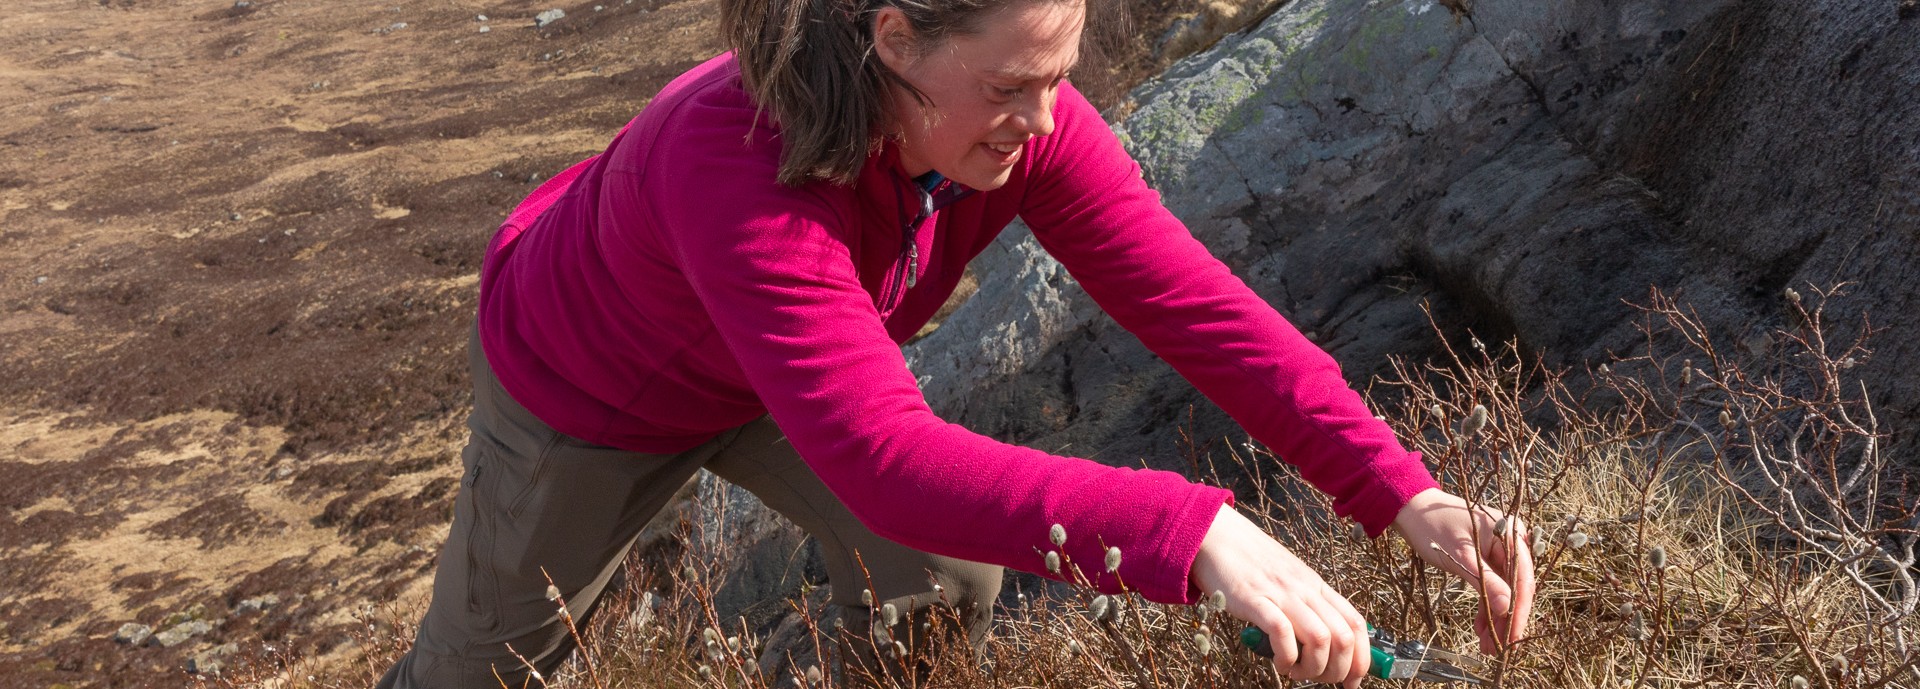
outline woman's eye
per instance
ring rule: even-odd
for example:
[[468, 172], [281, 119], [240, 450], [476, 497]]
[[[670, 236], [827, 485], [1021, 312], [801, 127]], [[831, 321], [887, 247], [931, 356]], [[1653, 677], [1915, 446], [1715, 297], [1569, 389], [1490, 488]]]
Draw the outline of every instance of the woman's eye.
[[996, 86], [992, 88], [994, 93], [1003, 98], [1013, 98], [1018, 96], [1025, 90], [1017, 87], [1013, 88], [1005, 88]]

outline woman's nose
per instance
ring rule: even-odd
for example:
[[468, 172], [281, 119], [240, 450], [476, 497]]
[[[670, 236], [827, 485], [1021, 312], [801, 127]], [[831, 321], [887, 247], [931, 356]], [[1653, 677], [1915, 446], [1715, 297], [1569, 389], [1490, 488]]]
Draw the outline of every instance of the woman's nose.
[[1034, 137], [1047, 136], [1055, 130], [1055, 123], [1051, 112], [1056, 99], [1057, 90], [1049, 88], [1030, 99], [1023, 99], [1020, 109], [1014, 113], [1014, 126]]

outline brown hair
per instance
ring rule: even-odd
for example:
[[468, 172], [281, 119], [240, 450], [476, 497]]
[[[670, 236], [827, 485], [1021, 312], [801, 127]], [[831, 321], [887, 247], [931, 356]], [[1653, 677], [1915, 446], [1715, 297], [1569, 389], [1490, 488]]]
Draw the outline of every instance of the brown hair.
[[972, 34], [983, 15], [1019, 0], [722, 0], [720, 25], [724, 40], [734, 50], [746, 89], [761, 111], [770, 111], [781, 129], [782, 152], [777, 181], [794, 186], [818, 179], [851, 185], [868, 155], [879, 146], [891, 105], [889, 84], [898, 84], [924, 104], [926, 97], [882, 64], [873, 51], [872, 16], [887, 6], [898, 8], [905, 16], [919, 43], [911, 49], [924, 50], [952, 36]]

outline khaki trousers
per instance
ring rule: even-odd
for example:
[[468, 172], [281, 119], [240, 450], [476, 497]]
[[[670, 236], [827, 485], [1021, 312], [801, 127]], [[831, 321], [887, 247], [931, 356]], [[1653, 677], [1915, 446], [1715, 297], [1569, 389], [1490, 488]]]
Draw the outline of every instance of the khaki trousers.
[[523, 685], [529, 668], [508, 651], [509, 645], [548, 678], [575, 648], [554, 603], [546, 599], [547, 573], [561, 592], [578, 626], [584, 628], [640, 531], [701, 467], [755, 494], [764, 504], [796, 523], [820, 543], [832, 589], [832, 602], [842, 606], [849, 630], [863, 629], [872, 611], [861, 604], [860, 590], [871, 587], [876, 605], [892, 602], [908, 622], [903, 638], [937, 606], [950, 605], [963, 621], [976, 648], [983, 643], [1003, 574], [1000, 567], [933, 555], [886, 540], [862, 525], [798, 456], [771, 419], [764, 416], [693, 449], [673, 455], [636, 453], [588, 443], [551, 429], [506, 395], [484, 359], [476, 336], [469, 341], [469, 359], [475, 391], [469, 441], [463, 452], [464, 475], [455, 504], [453, 525], [439, 557], [431, 601], [410, 651], [387, 672], [377, 687], [453, 689]]

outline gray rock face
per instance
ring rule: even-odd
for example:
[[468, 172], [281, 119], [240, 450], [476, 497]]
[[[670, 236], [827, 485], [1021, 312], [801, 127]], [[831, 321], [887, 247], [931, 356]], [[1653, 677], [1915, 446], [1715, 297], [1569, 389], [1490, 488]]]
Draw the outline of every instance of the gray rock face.
[[[1650, 285], [1679, 294], [1730, 341], [1784, 323], [1782, 289], [1850, 281], [1852, 295], [1834, 315], [1848, 323], [1869, 315], [1879, 328], [1910, 321], [1920, 284], [1906, 278], [1920, 263], [1920, 45], [1920, 28], [1888, 2], [1531, 2], [1480, 0], [1462, 17], [1429, 0], [1350, 2], [1295, 0], [1255, 27], [1175, 66], [1131, 96], [1136, 108], [1117, 130], [1169, 207], [1254, 289], [1340, 360], [1355, 384], [1381, 371], [1389, 353], [1421, 357], [1437, 353], [1422, 302], [1446, 329], [1495, 341], [1510, 338], [1560, 364], [1641, 347], [1627, 301], [1645, 302]], [[947, 325], [908, 350], [933, 405], [948, 418], [1001, 439], [1119, 462], [1183, 468], [1173, 422], [1193, 406], [1195, 437], [1243, 436], [1238, 428], [1104, 316], [1088, 315], [1088, 298], [1069, 285], [982, 279], [983, 288]], [[1890, 427], [1910, 427], [1920, 406], [1920, 341], [1882, 336], [1864, 374]], [[1003, 275], [1058, 275], [1030, 241], [1013, 233], [975, 269]]]
[[[784, 600], [807, 580], [824, 581], [824, 564], [803, 530], [763, 505], [749, 492], [703, 471], [696, 480], [701, 495], [718, 497], [707, 502], [720, 508], [717, 514], [704, 514], [694, 547], [696, 553], [712, 554], [708, 561], [726, 564], [726, 572], [706, 572], [702, 575], [722, 574], [708, 582], [714, 585], [714, 607], [719, 619], [730, 620], [746, 617], [756, 628], [770, 624], [788, 612]], [[727, 553], [731, 560], [720, 558], [719, 553]]]
[[544, 28], [558, 21], [566, 16], [564, 11], [559, 9], [550, 9], [538, 13], [535, 18], [535, 28]]

